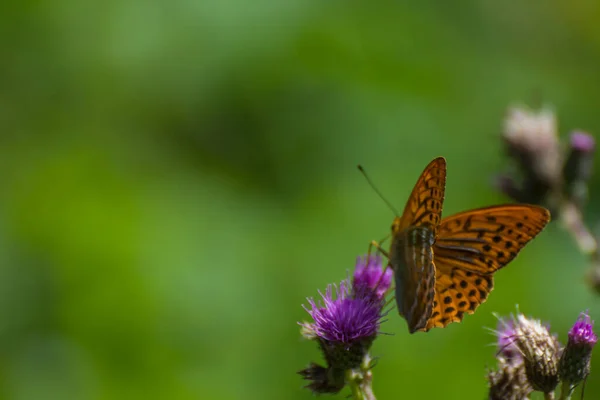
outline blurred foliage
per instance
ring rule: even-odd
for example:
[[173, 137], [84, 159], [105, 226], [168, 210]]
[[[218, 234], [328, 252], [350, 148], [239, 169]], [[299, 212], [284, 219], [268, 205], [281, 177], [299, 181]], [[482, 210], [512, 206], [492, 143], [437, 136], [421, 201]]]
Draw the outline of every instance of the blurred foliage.
[[[312, 398], [295, 372], [321, 357], [313, 343], [302, 342], [296, 322], [308, 318], [300, 305], [329, 283], [341, 280], [370, 242], [387, 234], [393, 215], [354, 168], [361, 162], [386, 196], [401, 209], [420, 171], [435, 156], [444, 155], [449, 162], [446, 215], [470, 208], [508, 201], [491, 189], [490, 178], [506, 166], [498, 136], [506, 107], [514, 101], [551, 103], [557, 111], [563, 133], [574, 127], [599, 133], [600, 5], [590, 0], [508, 3], [489, 1], [442, 2], [218, 1], [145, 2], [130, 0], [96, 3], [63, 0], [7, 2], [0, 4], [0, 168], [0, 243], [0, 397], [8, 399], [221, 399]], [[405, 322], [393, 313], [382, 329], [391, 334], [376, 341], [373, 355], [380, 356], [373, 387], [380, 398], [480, 399], [486, 395], [485, 368], [494, 364], [493, 338], [483, 327], [496, 327], [492, 313], [509, 314], [518, 302], [522, 312], [551, 322], [562, 341], [580, 311], [589, 308], [592, 318], [600, 321], [600, 298], [589, 291], [583, 277], [587, 266], [568, 234], [553, 224], [508, 268], [497, 274], [496, 289], [487, 303], [461, 323], [424, 334], [408, 335]], [[596, 356], [586, 391], [587, 398], [600, 397], [600, 358]], [[590, 218], [599, 216], [600, 178], [597, 174], [591, 188]]]

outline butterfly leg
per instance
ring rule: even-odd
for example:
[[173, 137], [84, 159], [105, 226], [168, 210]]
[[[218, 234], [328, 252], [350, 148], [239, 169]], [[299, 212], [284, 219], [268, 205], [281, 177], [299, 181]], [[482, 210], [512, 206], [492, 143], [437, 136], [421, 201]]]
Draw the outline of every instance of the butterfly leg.
[[[385, 241], [389, 236], [389, 235], [383, 239], [379, 242], [378, 242], [374, 240], [370, 242], [368, 250], [367, 259], [370, 259], [370, 257], [373, 247], [374, 247], [389, 260], [389, 253], [382, 248], [381, 247], [381, 243]], [[378, 287], [386, 272], [388, 268], [391, 268], [391, 266], [389, 262], [388, 262], [385, 267], [383, 273], [382, 273], [380, 278], [375, 287]]]
[[369, 242], [369, 249], [367, 252], [367, 256], [370, 257], [374, 247], [382, 254], [388, 259], [390, 258], [388, 252], [381, 248], [381, 246], [378, 241], [372, 240], [370, 244]]
[[371, 253], [374, 246], [381, 254], [382, 254], [387, 258], [389, 259], [389, 255], [387, 251], [384, 250], [381, 246], [381, 244], [389, 238], [388, 234], [386, 237], [378, 242], [374, 240], [370, 242], [367, 255], [370, 256]]

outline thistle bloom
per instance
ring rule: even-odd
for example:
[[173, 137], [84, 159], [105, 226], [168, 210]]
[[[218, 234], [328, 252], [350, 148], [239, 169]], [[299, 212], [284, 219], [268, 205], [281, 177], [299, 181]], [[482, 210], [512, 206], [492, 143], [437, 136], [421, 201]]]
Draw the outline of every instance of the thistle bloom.
[[587, 183], [591, 174], [596, 141], [590, 134], [580, 131], [573, 131], [570, 136], [569, 146], [566, 150], [560, 145], [556, 116], [551, 110], [535, 111], [519, 107], [515, 107], [510, 109], [505, 119], [502, 137], [507, 149], [508, 155], [515, 160], [519, 167], [522, 179], [516, 180], [510, 175], [500, 175], [495, 182], [495, 186], [506, 195], [518, 202], [544, 205], [554, 213], [561, 210], [561, 202], [565, 200], [572, 201], [581, 208], [587, 199]]
[[586, 313], [582, 313], [571, 329], [568, 334], [568, 342], [560, 360], [560, 364], [559, 373], [564, 385], [569, 385], [571, 390], [588, 376], [590, 372], [591, 356], [593, 347], [599, 339], [593, 330], [593, 323], [590, 318]]
[[391, 268], [382, 269], [382, 257], [378, 255], [376, 256], [372, 256], [358, 257], [357, 259], [353, 282], [353, 288], [355, 292], [364, 291], [373, 293], [377, 298], [382, 299], [390, 287], [393, 274]]
[[555, 113], [549, 110], [542, 110], [538, 112], [518, 107], [509, 110], [508, 115], [505, 120], [503, 138], [507, 146], [509, 154], [519, 163], [525, 177], [522, 187], [524, 192], [522, 195], [528, 198], [530, 202], [540, 204], [548, 192], [557, 186], [561, 178], [561, 158]]
[[[342, 281], [338, 288], [328, 284], [325, 294], [320, 293], [324, 304], [317, 304], [313, 298], [308, 299], [311, 309], [304, 307], [314, 320], [312, 326], [315, 334], [320, 340], [348, 345], [361, 340], [372, 338], [378, 333], [381, 308], [381, 302], [362, 297], [353, 297], [348, 281]], [[337, 295], [333, 296], [334, 288]]]
[[324, 294], [319, 292], [323, 302], [318, 302], [311, 298], [307, 299], [310, 307], [302, 306], [311, 316], [314, 322], [299, 323], [302, 327], [301, 332], [304, 337], [318, 342], [328, 366], [324, 367], [313, 364], [306, 369], [299, 372], [305, 379], [312, 381], [307, 387], [316, 393], [337, 392], [344, 387], [344, 373], [349, 370], [360, 368], [368, 355], [369, 348], [379, 332], [381, 318], [385, 315], [382, 311], [385, 301], [384, 296], [390, 285], [392, 274], [382, 269], [381, 258], [376, 257], [358, 259], [353, 282], [348, 279], [341, 282], [339, 286], [329, 284]]

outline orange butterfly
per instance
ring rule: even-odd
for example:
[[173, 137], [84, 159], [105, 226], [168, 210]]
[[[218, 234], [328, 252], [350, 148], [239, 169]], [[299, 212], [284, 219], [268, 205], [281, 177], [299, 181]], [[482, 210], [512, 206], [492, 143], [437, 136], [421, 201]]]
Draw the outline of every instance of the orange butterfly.
[[[513, 260], [521, 249], [543, 229], [551, 218], [548, 209], [533, 205], [499, 205], [467, 211], [442, 219], [441, 215], [446, 181], [446, 160], [439, 156], [426, 167], [416, 184], [401, 216], [394, 219], [392, 226], [392, 242], [388, 258], [395, 277], [395, 292], [398, 311], [407, 321], [410, 333], [429, 330], [435, 327], [444, 327], [453, 322], [461, 322], [465, 313], [472, 314], [486, 299], [493, 287], [493, 274]], [[372, 242], [378, 249], [380, 244]]]

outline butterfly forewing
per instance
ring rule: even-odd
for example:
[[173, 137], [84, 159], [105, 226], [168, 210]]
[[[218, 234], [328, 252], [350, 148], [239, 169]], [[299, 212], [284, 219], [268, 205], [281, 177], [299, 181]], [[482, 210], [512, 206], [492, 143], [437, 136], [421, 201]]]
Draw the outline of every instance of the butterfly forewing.
[[531, 205], [503, 205], [477, 209], [457, 214], [443, 220], [439, 227], [437, 240], [434, 246], [435, 262], [443, 262], [454, 267], [459, 267], [465, 270], [485, 274], [493, 273], [513, 260], [521, 249], [543, 229], [550, 219], [549, 211], [542, 207]]
[[442, 209], [445, 191], [446, 175], [446, 160], [442, 157], [438, 157], [429, 163], [422, 173], [414, 187], [412, 192], [407, 202], [402, 215], [399, 219], [397, 218], [394, 224], [394, 231], [399, 232], [411, 226], [419, 226], [424, 225], [429, 226], [435, 234], [437, 227], [441, 220]]

